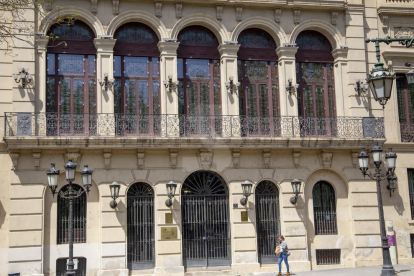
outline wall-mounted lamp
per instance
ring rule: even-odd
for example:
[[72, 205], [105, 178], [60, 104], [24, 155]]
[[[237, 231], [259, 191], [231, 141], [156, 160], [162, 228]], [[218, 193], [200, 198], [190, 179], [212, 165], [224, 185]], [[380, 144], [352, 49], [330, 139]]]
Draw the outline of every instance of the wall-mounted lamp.
[[300, 192], [301, 182], [300, 180], [296, 179], [294, 179], [291, 183], [293, 191], [293, 193], [296, 195], [290, 199], [291, 204], [295, 205], [297, 202], [298, 196]]
[[47, 174], [49, 186], [52, 192], [53, 197], [55, 196], [56, 190], [58, 186], [58, 182], [60, 171], [55, 169], [55, 163], [51, 163], [51, 168], [46, 172]]
[[388, 183], [387, 188], [390, 192], [390, 197], [391, 197], [393, 192], [396, 190], [397, 186], [397, 176], [394, 174], [390, 174], [387, 176], [387, 180], [389, 184]]
[[172, 75], [168, 75], [168, 81], [166, 80], [163, 81], [163, 83], [166, 89], [167, 88], [168, 88], [170, 93], [172, 93], [172, 90], [177, 88], [179, 84], [179, 81], [177, 81], [173, 82], [172, 79]]
[[93, 171], [88, 168], [88, 165], [84, 165], [84, 169], [80, 172], [81, 174], [82, 180], [88, 194], [89, 194], [90, 188], [92, 185], [92, 177]]
[[247, 204], [248, 198], [251, 194], [252, 184], [250, 181], [246, 180], [245, 182], [241, 183], [243, 194], [244, 197], [240, 200], [240, 204], [244, 206]]
[[366, 95], [366, 94], [368, 90], [368, 86], [369, 88], [368, 84], [363, 84], [363, 79], [356, 79], [356, 84], [354, 84], [354, 88], [355, 90], [358, 94], [358, 96], [361, 96], [361, 94]]
[[165, 202], [166, 206], [168, 207], [172, 206], [172, 198], [174, 197], [177, 184], [172, 181], [170, 181], [170, 182], [166, 184], [167, 194], [168, 198]]
[[235, 77], [231, 76], [229, 78], [230, 82], [226, 82], [225, 84], [227, 89], [229, 89], [232, 94], [236, 91], [237, 91], [237, 90], [240, 85], [240, 83], [239, 82], [235, 83], [233, 82], [234, 78]]
[[[16, 83], [20, 83], [21, 80], [22, 86], [24, 88], [25, 88], [27, 83], [28, 84], [31, 83], [32, 79], [32, 75], [28, 73], [29, 69], [27, 68], [19, 68], [19, 75], [15, 74], [13, 76]], [[19, 80], [19, 76], [20, 74], [20, 78]]]
[[405, 62], [405, 66], [409, 67], [410, 69], [410, 71], [406, 74], [408, 85], [414, 85], [414, 71], [411, 67], [411, 63], [407, 62], [406, 64]]
[[113, 183], [109, 185], [110, 189], [111, 197], [113, 199], [110, 203], [110, 207], [114, 209], [117, 205], [116, 199], [119, 197], [120, 186], [121, 185], [116, 182], [113, 182]]
[[100, 79], [98, 79], [98, 81], [100, 84], [102, 88], [104, 85], [104, 90], [107, 90], [108, 88], [108, 86], [113, 85], [115, 81], [115, 79], [108, 79], [108, 73], [104, 73], [104, 80]]
[[289, 77], [288, 82], [285, 86], [286, 87], [286, 91], [289, 92], [289, 95], [293, 95], [291, 94], [293, 93], [299, 88], [299, 84], [292, 85], [293, 80], [294, 79], [290, 78]]

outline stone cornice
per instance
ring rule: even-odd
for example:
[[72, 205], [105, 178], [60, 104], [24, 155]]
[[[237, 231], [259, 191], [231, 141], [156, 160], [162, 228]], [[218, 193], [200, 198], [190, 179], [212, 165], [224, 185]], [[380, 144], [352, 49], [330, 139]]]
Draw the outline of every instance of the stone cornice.
[[116, 39], [107, 39], [95, 38], [94, 40], [94, 44], [98, 52], [112, 52], [116, 42]]
[[410, 15], [414, 14], [414, 6], [413, 8], [412, 4], [398, 4], [392, 3], [394, 4], [382, 5], [377, 9], [377, 11], [378, 15], [385, 14], [390, 14], [399, 15], [397, 14], [404, 15]]
[[414, 58], [414, 50], [408, 49], [407, 49], [403, 46], [401, 46], [405, 48], [402, 48], [397, 50], [391, 50], [387, 49], [382, 51], [382, 54], [385, 59], [389, 60], [398, 59], [402, 59], [406, 60], [408, 58]]
[[400, 153], [413, 153], [414, 151], [414, 143], [412, 142], [401, 142], [399, 143], [384, 143], [383, 148], [384, 150], [390, 148], [394, 149], [393, 150], [393, 152]]

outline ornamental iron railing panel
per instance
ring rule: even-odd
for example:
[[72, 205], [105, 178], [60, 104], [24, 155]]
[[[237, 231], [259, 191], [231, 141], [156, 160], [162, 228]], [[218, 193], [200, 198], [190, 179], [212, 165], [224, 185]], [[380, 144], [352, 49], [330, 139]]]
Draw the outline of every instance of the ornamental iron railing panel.
[[[74, 260], [75, 266], [75, 270], [76, 274], [73, 276], [86, 276], [86, 258], [76, 258], [75, 256]], [[57, 259], [56, 262], [56, 276], [66, 276], [67, 266], [68, 259]]]
[[133, 115], [102, 113], [90, 114], [29, 113], [5, 112], [5, 137], [29, 136], [44, 137], [74, 136], [85, 137], [94, 137], [98, 136], [111, 137], [200, 137], [210, 138], [221, 137], [227, 138], [232, 137], [258, 137], [297, 138], [385, 138], [383, 118], [367, 117], [297, 117], [291, 116], [269, 117], [260, 117], [229, 115], [212, 116], [190, 115]]
[[316, 261], [317, 265], [327, 265], [340, 264], [341, 262], [340, 258], [341, 252], [341, 250], [339, 249], [316, 249]]

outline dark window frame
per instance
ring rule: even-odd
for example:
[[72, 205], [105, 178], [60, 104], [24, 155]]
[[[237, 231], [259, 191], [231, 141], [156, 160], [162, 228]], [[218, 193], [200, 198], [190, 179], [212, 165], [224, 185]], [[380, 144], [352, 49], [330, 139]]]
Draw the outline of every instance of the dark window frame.
[[409, 169], [411, 168], [407, 169], [407, 173], [409, 192], [409, 197], [411, 213], [411, 220], [414, 220], [414, 169]]
[[[337, 219], [336, 204], [337, 206], [335, 191], [333, 187], [329, 182], [321, 180], [317, 182], [314, 186], [312, 190], [313, 205], [314, 219], [314, 223], [315, 235], [338, 235]], [[315, 206], [316, 203], [320, 204], [320, 206]], [[317, 197], [320, 200], [317, 203]]]

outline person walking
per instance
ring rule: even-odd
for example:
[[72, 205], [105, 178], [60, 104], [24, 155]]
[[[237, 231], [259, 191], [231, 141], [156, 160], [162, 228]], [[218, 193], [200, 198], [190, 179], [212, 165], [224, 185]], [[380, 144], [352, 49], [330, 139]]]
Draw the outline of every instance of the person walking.
[[283, 274], [281, 273], [282, 259], [285, 263], [287, 268], [287, 272], [286, 276], [289, 276], [290, 274], [289, 270], [288, 257], [290, 254], [288, 250], [288, 247], [286, 242], [284, 236], [280, 235], [278, 238], [279, 243], [280, 251], [278, 262], [279, 268], [279, 272], [278, 276], [280, 276]]

